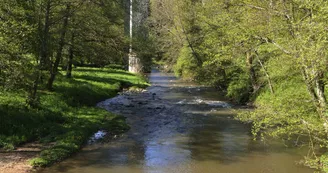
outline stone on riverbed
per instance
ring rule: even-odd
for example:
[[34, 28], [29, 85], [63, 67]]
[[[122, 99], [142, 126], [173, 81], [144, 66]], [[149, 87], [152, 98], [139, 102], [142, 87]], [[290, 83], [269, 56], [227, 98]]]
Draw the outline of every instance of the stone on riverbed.
[[127, 96], [120, 95], [119, 96], [109, 99], [99, 103], [98, 104], [97, 106], [102, 107], [104, 107], [112, 105], [122, 105], [127, 106], [131, 105], [131, 100], [126, 97]]

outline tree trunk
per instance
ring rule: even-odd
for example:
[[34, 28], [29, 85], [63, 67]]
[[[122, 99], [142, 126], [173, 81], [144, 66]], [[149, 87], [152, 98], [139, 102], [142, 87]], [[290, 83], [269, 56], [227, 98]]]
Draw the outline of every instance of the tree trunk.
[[267, 70], [260, 59], [259, 58], [257, 52], [256, 53], [257, 58], [258, 56], [258, 61], [262, 68], [266, 76], [270, 90], [271, 93], [274, 94], [274, 91], [270, 75], [269, 74], [267, 71]]
[[[48, 69], [47, 68], [49, 64], [48, 55], [48, 40], [49, 36], [50, 20], [51, 0], [48, 0], [46, 5], [45, 20], [43, 28], [40, 32], [41, 37], [40, 46], [39, 58], [38, 65], [37, 69], [35, 73], [35, 78], [32, 85], [27, 101], [26, 101], [28, 105], [34, 108], [37, 107], [38, 103], [37, 92], [40, 81], [42, 74], [42, 70]], [[39, 23], [40, 27], [39, 26], [40, 30], [41, 30], [41, 22]]]
[[182, 31], [185, 36], [186, 40], [188, 44], [188, 47], [191, 49], [192, 53], [192, 54], [195, 58], [197, 62], [197, 63], [199, 66], [202, 65], [202, 61], [198, 54], [194, 48], [194, 47], [190, 39], [189, 38], [188, 34], [187, 34], [185, 29], [182, 23], [180, 17], [179, 20], [181, 25]]
[[74, 37], [75, 39], [74, 30], [72, 33], [69, 50], [69, 54], [67, 66], [66, 76], [67, 78], [71, 78], [72, 76], [72, 69], [74, 54]]
[[70, 7], [69, 3], [66, 7], [66, 13], [64, 18], [63, 27], [61, 33], [59, 44], [59, 47], [56, 56], [55, 61], [51, 69], [50, 70], [50, 77], [47, 84], [47, 88], [48, 90], [52, 90], [53, 88], [53, 83], [58, 72], [58, 67], [62, 58], [62, 54], [63, 48], [65, 44], [65, 38], [67, 30], [68, 22], [70, 11]]
[[326, 110], [326, 106], [327, 102], [324, 92], [324, 89], [325, 85], [323, 80], [324, 76], [324, 73], [322, 71], [318, 71], [317, 73], [316, 71], [316, 75], [314, 83], [315, 83], [315, 91], [317, 95], [318, 99], [318, 103], [320, 110], [321, 115], [325, 115], [324, 114]]
[[51, 66], [50, 61], [48, 55], [48, 44], [49, 38], [50, 20], [50, 16], [51, 4], [51, 0], [48, 0], [47, 3], [46, 9], [45, 20], [43, 32], [41, 38], [42, 38], [41, 42], [40, 57], [41, 70], [46, 70], [50, 68]]
[[312, 98], [314, 104], [317, 110], [318, 113], [322, 118], [325, 114], [326, 110], [326, 106], [327, 102], [326, 98], [324, 94], [324, 87], [323, 76], [323, 72], [319, 71], [314, 72], [314, 79], [311, 79], [309, 73], [309, 71], [305, 68], [307, 67], [303, 67], [302, 70], [303, 79], [304, 79], [307, 89]]
[[247, 52], [246, 55], [246, 61], [249, 72], [251, 83], [252, 85], [252, 89], [254, 93], [259, 89], [258, 85], [257, 84], [257, 79], [255, 71], [253, 67], [253, 57], [250, 52]]
[[41, 71], [42, 70], [38, 69], [35, 75], [35, 80], [34, 80], [30, 91], [27, 99], [26, 102], [30, 107], [35, 108], [36, 108], [38, 104], [37, 93], [39, 82], [39, 80], [41, 75]]

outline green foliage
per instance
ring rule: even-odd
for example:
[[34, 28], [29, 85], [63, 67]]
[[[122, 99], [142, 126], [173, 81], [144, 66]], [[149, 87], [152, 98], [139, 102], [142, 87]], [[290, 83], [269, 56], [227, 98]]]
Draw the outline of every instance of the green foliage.
[[196, 60], [195, 60], [189, 47], [185, 46], [185, 47], [181, 49], [179, 56], [179, 57], [175, 66], [174, 69], [176, 75], [182, 77], [186, 79], [193, 79], [196, 74], [197, 69]]
[[0, 49], [0, 86], [7, 90], [18, 89], [22, 88], [27, 89], [32, 79], [31, 78], [34, 71], [35, 65], [33, 61], [34, 60], [33, 49], [30, 44], [27, 44], [27, 42], [33, 42], [32, 38], [34, 33], [32, 32], [35, 28], [31, 22], [32, 21], [24, 16], [31, 15], [31, 4], [23, 2], [12, 1], [4, 0], [0, 5]]
[[186, 0], [182, 1], [164, 0], [152, 1], [152, 33], [157, 39], [156, 46], [161, 55], [155, 59], [159, 62], [166, 62], [164, 66], [170, 66], [175, 65], [175, 71], [178, 76], [204, 84], [213, 86], [222, 91], [226, 91], [226, 95], [238, 103], [254, 102], [255, 110], [251, 112], [241, 113], [238, 118], [245, 122], [253, 122], [253, 134], [265, 138], [269, 136], [297, 142], [296, 138], [308, 145], [311, 154], [305, 158], [305, 164], [324, 169], [318, 159], [323, 154], [315, 149], [319, 147], [324, 151], [328, 150], [326, 133], [328, 128], [326, 89], [327, 77], [327, 33], [326, 29], [328, 15], [327, 10], [328, 4], [324, 1], [312, 1], [290, 0], [282, 1], [240, 0], [234, 1], [216, 0], [196, 1]]
[[115, 63], [120, 64], [124, 64], [124, 50], [127, 45], [124, 33], [124, 11], [122, 2], [107, 0], [98, 3], [90, 1], [76, 0], [58, 1], [60, 0], [35, 1], [5, 0], [0, 3], [0, 85], [4, 90], [13, 90], [22, 89], [27, 92], [27, 103], [33, 107], [38, 107], [40, 103], [39, 96], [35, 93], [47, 83], [47, 90], [53, 90], [52, 83], [58, 73], [58, 66], [62, 66], [65, 70], [73, 61], [75, 65], [84, 65], [86, 64], [101, 67]]
[[3, 92], [0, 96], [0, 117], [1, 121], [0, 132], [0, 147], [7, 149], [12, 149], [21, 144], [37, 140], [44, 143], [57, 142], [54, 146], [41, 152], [41, 156], [30, 162], [34, 166], [45, 166], [61, 160], [67, 157], [78, 150], [85, 141], [96, 131], [100, 129], [107, 130], [114, 133], [121, 133], [129, 129], [128, 125], [125, 122], [125, 118], [114, 115], [100, 108], [95, 108], [96, 103], [111, 97], [115, 96], [122, 86], [127, 87], [144, 87], [148, 86], [144, 78], [132, 74], [122, 70], [105, 68], [101, 69], [97, 68], [78, 68], [73, 79], [67, 79], [63, 76], [59, 75], [57, 80], [54, 86], [55, 92], [41, 91], [41, 101], [39, 109], [29, 109], [25, 107], [24, 92]]
[[320, 164], [322, 165], [320, 165], [322, 170], [325, 172], [328, 172], [328, 154], [327, 156], [328, 153], [323, 154], [320, 158]]
[[[124, 33], [124, 8], [123, 1], [102, 0], [102, 1], [67, 0], [63, 1], [57, 0], [36, 1], [4, 0], [0, 4], [0, 124], [0, 147], [10, 150], [21, 144], [37, 140], [46, 143], [56, 141], [55, 146], [43, 151], [40, 157], [30, 161], [35, 166], [45, 166], [66, 158], [80, 147], [92, 133], [101, 128], [118, 132], [128, 129], [123, 120], [110, 120], [115, 117], [104, 110], [93, 108], [98, 102], [116, 95], [118, 91], [125, 87], [135, 86], [140, 88], [147, 86], [145, 79], [123, 71], [122, 65], [125, 65], [124, 53], [128, 43]], [[64, 77], [58, 67], [62, 67], [68, 71], [67, 77], [71, 77], [71, 64], [75, 66], [104, 67], [110, 64], [121, 64], [114, 69], [106, 68], [101, 69], [91, 68], [82, 68], [74, 69], [73, 78], [68, 79]], [[140, 48], [141, 55], [146, 62], [152, 57], [150, 45], [148, 49]]]
[[30, 166], [31, 165], [34, 165], [36, 167], [42, 167], [44, 165], [48, 165], [49, 164], [48, 160], [41, 158], [36, 158], [29, 161]]
[[152, 60], [153, 57], [155, 56], [156, 52], [154, 45], [154, 41], [150, 36], [138, 35], [134, 37], [133, 45], [134, 49], [133, 49], [137, 55], [138, 59], [139, 58], [142, 65], [142, 72], [148, 73], [151, 72]]
[[312, 124], [317, 124], [321, 122], [316, 119], [316, 110], [312, 104], [303, 104], [310, 101], [311, 99], [307, 93], [306, 88], [301, 82], [297, 83], [300, 84], [296, 86], [285, 82], [281, 84], [276, 86], [276, 91], [274, 96], [269, 92], [265, 92], [260, 95], [257, 99], [255, 103], [257, 110], [245, 114], [243, 113], [239, 115], [239, 118], [245, 121], [249, 120], [253, 121], [254, 125], [253, 130], [254, 135], [258, 135], [260, 132], [270, 136], [277, 137], [282, 137], [288, 139], [293, 139], [293, 137], [300, 135], [307, 135], [308, 131], [306, 124], [304, 122]]
[[84, 5], [79, 6], [72, 17], [73, 19], [70, 28], [72, 33], [75, 37], [74, 42], [74, 58], [78, 65], [92, 64], [99, 67], [103, 67], [109, 64], [125, 64], [123, 57], [125, 52], [125, 48], [128, 46], [128, 42], [124, 34], [124, 11], [122, 2], [117, 1], [105, 0], [100, 4], [89, 2], [80, 2]]
[[236, 80], [232, 80], [229, 84], [229, 85], [227, 89], [227, 96], [234, 99], [237, 103], [242, 104], [248, 102], [250, 98], [251, 92], [251, 87], [249, 79], [250, 78], [246, 75], [240, 75]]
[[121, 70], [125, 70], [124, 66], [122, 65], [114, 64], [110, 64], [106, 66], [105, 67], [105, 68], [116, 69]]
[[[165, 62], [164, 68], [167, 70], [173, 71], [173, 67], [176, 63], [179, 56], [180, 51], [184, 45], [185, 41], [182, 38], [183, 36], [180, 29], [176, 23], [177, 7], [176, 8], [178, 1], [171, 0], [160, 1], [150, 0], [151, 8], [151, 15], [149, 18], [149, 28], [150, 34], [154, 39], [154, 45], [156, 49], [156, 54], [155, 58], [157, 62], [160, 61]], [[162, 5], [162, 3], [166, 5]]]

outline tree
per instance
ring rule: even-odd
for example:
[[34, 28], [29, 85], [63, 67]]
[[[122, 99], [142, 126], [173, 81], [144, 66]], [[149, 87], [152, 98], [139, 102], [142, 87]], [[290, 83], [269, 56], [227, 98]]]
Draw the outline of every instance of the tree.
[[64, 11], [63, 20], [63, 25], [60, 32], [60, 36], [58, 45], [58, 49], [56, 54], [55, 61], [52, 66], [50, 70], [50, 76], [48, 80], [47, 87], [48, 90], [52, 90], [53, 88], [53, 83], [58, 72], [58, 70], [59, 64], [62, 59], [63, 47], [64, 49], [65, 43], [65, 39], [68, 28], [69, 16], [70, 18], [71, 12], [71, 4], [69, 3], [67, 3]]
[[322, 169], [326, 169], [327, 158], [325, 154], [321, 156], [315, 150], [315, 146], [321, 146], [327, 149], [328, 144], [326, 139], [327, 125], [326, 111], [327, 103], [325, 89], [327, 77], [327, 54], [326, 46], [327, 40], [326, 33], [327, 5], [326, 1], [274, 0], [261, 1], [257, 0], [245, 0], [227, 1], [223, 0], [189, 1], [172, 2], [168, 0], [152, 2], [152, 33], [156, 36], [158, 49], [163, 56], [158, 59], [169, 64], [175, 63], [175, 70], [178, 75], [209, 85], [215, 86], [239, 103], [254, 102], [256, 109], [252, 112], [240, 114], [238, 119], [248, 122], [253, 122], [253, 135], [272, 136], [288, 140], [301, 139], [309, 144], [311, 150], [313, 150], [306, 160], [306, 165], [315, 166]]
[[22, 1], [19, 0], [11, 1], [6, 0], [0, 5], [1, 27], [0, 41], [1, 49], [1, 58], [0, 63], [2, 68], [0, 82], [2, 86], [8, 89], [24, 89], [28, 94], [27, 104], [32, 107], [37, 107], [39, 102], [38, 91], [45, 88], [52, 91], [55, 79], [60, 72], [59, 66], [66, 66], [70, 77], [72, 73], [72, 64], [80, 61], [82, 65], [86, 63], [101, 67], [111, 63], [116, 63], [123, 64], [124, 60], [122, 59], [126, 41], [123, 31], [123, 15], [124, 17], [122, 2], [109, 0], [96, 1], [74, 0], [64, 0], [66, 1], [52, 0]]

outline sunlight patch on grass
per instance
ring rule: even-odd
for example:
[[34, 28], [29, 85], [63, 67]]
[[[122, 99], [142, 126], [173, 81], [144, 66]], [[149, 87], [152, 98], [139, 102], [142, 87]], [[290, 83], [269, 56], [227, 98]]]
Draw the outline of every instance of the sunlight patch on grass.
[[116, 96], [118, 91], [124, 87], [144, 87], [148, 86], [147, 82], [143, 77], [132, 74], [122, 70], [105, 68], [101, 69], [97, 68], [79, 68], [74, 71], [72, 79], [67, 79], [62, 75], [58, 75], [54, 85], [55, 92], [39, 91], [41, 104], [39, 109], [26, 109], [25, 104], [26, 92], [1, 92], [0, 99], [0, 117], [1, 121], [0, 132], [0, 147], [7, 149], [13, 149], [20, 144], [37, 140], [44, 143], [55, 142], [54, 146], [41, 152], [40, 156], [30, 161], [33, 166], [47, 166], [51, 164], [62, 160], [78, 150], [89, 137], [96, 131], [101, 129], [117, 133], [121, 133], [129, 129], [125, 122], [125, 118], [110, 113], [102, 109], [94, 107], [97, 103], [106, 99]]

